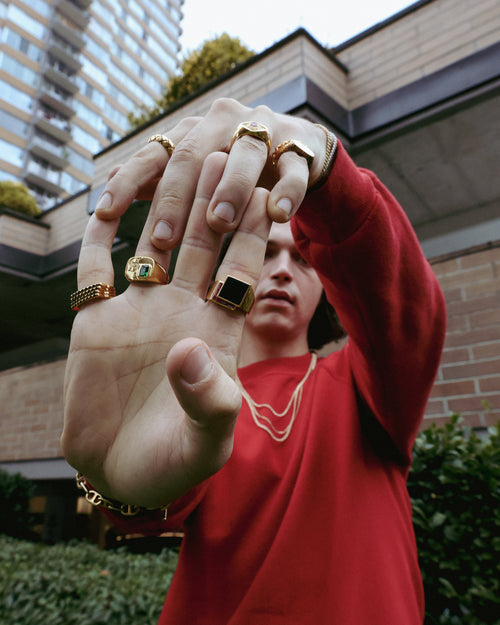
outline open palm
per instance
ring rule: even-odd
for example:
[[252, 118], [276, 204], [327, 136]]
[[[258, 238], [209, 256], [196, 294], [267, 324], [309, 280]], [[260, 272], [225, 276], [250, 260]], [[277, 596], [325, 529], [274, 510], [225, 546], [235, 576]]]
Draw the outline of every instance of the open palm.
[[[244, 318], [243, 314], [230, 312], [204, 300], [218, 255], [221, 235], [209, 229], [206, 220], [206, 203], [210, 195], [200, 179], [199, 189], [181, 246], [174, 276], [169, 285], [133, 284], [120, 296], [85, 305], [77, 316], [73, 327], [65, 382], [65, 426], [62, 438], [63, 448], [68, 461], [86, 476], [93, 486], [109, 497], [147, 507], [159, 506], [174, 499], [219, 469], [231, 454], [234, 425], [242, 399], [234, 381]], [[256, 189], [219, 269], [217, 278], [230, 274], [255, 286], [262, 266], [270, 223], [266, 213], [267, 191]], [[97, 282], [113, 283], [110, 252], [116, 224], [91, 217], [79, 261], [79, 289]]]

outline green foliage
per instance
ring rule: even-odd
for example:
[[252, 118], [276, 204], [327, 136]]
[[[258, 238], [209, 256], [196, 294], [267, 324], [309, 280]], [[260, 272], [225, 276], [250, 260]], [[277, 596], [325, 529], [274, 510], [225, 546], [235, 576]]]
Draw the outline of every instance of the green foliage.
[[163, 112], [170, 106], [196, 91], [196, 90], [235, 68], [239, 64], [251, 57], [254, 53], [241, 43], [238, 38], [233, 38], [225, 33], [214, 39], [205, 41], [200, 47], [186, 56], [181, 63], [180, 67], [181, 73], [171, 77], [152, 108], [144, 106], [140, 108], [138, 112], [129, 114], [129, 122], [132, 127], [137, 127]]
[[29, 536], [32, 524], [32, 517], [29, 512], [29, 502], [34, 490], [34, 484], [29, 480], [18, 474], [12, 474], [0, 468], [0, 534], [5, 534], [9, 536], [24, 538]]
[[0, 181], [0, 207], [8, 208], [33, 217], [37, 217], [41, 214], [41, 210], [38, 205], [35, 199], [30, 193], [27, 187], [19, 182], [11, 181]]
[[414, 459], [408, 485], [413, 504], [414, 522], [426, 595], [426, 625], [500, 625], [500, 436], [498, 427], [490, 429], [489, 436], [479, 437], [455, 415], [448, 424], [440, 428], [433, 425], [418, 436], [414, 450]]
[[[426, 595], [426, 625], [500, 625], [500, 435], [498, 427], [490, 429], [489, 436], [479, 437], [455, 415], [445, 427], [432, 426], [419, 434], [414, 449], [414, 460], [408, 483], [414, 510], [414, 522]], [[177, 561], [177, 553], [165, 550], [160, 554], [132, 554], [124, 550], [103, 551], [90, 544], [78, 542], [47, 546], [0, 536], [0, 625], [86, 625], [90, 622], [94, 625], [156, 625]], [[9, 481], [0, 471], [0, 493], [7, 489], [1, 486]], [[8, 506], [1, 503], [0, 514]]]
[[166, 550], [158, 554], [132, 554], [122, 549], [115, 551], [102, 551], [96, 546], [81, 542], [49, 546], [0, 537], [0, 625], [7, 625], [115, 625], [156, 625], [176, 563], [176, 553]]

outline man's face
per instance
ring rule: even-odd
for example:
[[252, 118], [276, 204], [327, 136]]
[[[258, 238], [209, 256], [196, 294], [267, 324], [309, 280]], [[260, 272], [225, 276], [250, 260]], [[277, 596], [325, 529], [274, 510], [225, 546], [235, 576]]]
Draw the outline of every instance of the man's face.
[[274, 341], [278, 340], [284, 342], [302, 337], [307, 340], [307, 331], [309, 323], [319, 302], [322, 291], [322, 286], [315, 270], [303, 260], [297, 249], [288, 223], [273, 223], [271, 230], [264, 265], [259, 282], [256, 288], [254, 305], [246, 319], [246, 329]]

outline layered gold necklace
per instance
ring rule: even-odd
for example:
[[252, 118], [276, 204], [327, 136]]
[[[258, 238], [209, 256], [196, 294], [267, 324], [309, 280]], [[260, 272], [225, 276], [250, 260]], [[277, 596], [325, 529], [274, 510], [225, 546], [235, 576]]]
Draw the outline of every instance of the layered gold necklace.
[[[272, 439], [278, 442], [284, 442], [289, 436], [298, 413], [301, 403], [303, 387], [308, 378], [315, 367], [317, 362], [317, 354], [313, 352], [311, 355], [311, 360], [307, 371], [302, 379], [297, 385], [289, 400], [288, 404], [282, 412], [277, 412], [271, 405], [264, 403], [260, 404], [254, 401], [240, 382], [242, 394], [248, 405], [253, 419], [256, 425], [268, 433]], [[291, 415], [288, 424], [283, 429], [278, 429], [274, 424], [271, 419], [260, 413], [258, 409], [266, 409], [272, 413], [276, 419], [283, 419], [291, 410]]]

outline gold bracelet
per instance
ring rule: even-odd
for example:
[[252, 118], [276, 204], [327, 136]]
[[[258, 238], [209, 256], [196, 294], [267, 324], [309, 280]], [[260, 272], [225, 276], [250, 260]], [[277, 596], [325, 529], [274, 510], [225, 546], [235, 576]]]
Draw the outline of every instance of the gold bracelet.
[[308, 191], [316, 190], [318, 188], [324, 183], [330, 174], [334, 164], [337, 152], [338, 140], [335, 134], [319, 123], [313, 124], [321, 129], [326, 135], [326, 150], [322, 170], [315, 182], [308, 188]]
[[84, 491], [86, 500], [93, 506], [100, 507], [113, 512], [119, 513], [124, 516], [131, 517], [137, 516], [155, 510], [161, 510], [164, 514], [164, 521], [167, 517], [167, 511], [168, 505], [157, 508], [148, 508], [139, 506], [132, 504], [124, 504], [124, 503], [106, 498], [97, 491], [89, 487], [86, 479], [79, 471], [76, 476], [76, 484], [78, 488]]

